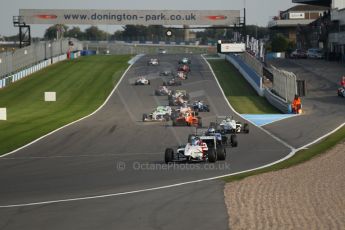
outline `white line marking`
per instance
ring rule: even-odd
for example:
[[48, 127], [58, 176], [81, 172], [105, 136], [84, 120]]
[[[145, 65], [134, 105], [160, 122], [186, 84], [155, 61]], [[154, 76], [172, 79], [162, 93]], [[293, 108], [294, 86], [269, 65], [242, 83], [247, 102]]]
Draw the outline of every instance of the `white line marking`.
[[[330, 135], [342, 128], [345, 124], [345, 122], [332, 131], [320, 137], [312, 142], [301, 147], [297, 149], [295, 149], [283, 141], [268, 132], [264, 129], [253, 124], [254, 125], [262, 130], [275, 139], [291, 149], [292, 150], [288, 155], [281, 159], [271, 163], [252, 169], [246, 170], [239, 172], [227, 174], [219, 176], [202, 179], [163, 186], [145, 189], [109, 194], [94, 196], [89, 196], [78, 198], [65, 199], [37, 202], [19, 204], [7, 205], [0, 205], [0, 208], [10, 208], [32, 206], [50, 204], [78, 201], [95, 199], [120, 196], [139, 193], [159, 190], [177, 187], [190, 184], [203, 182], [222, 178], [239, 174], [253, 171], [265, 168], [276, 164], [288, 159], [293, 156], [300, 150], [304, 149]], [[229, 107], [233, 110], [232, 106], [230, 104], [226, 98], [224, 93], [221, 87], [219, 87], [223, 95], [228, 103]], [[211, 69], [214, 76], [214, 73], [210, 65], [203, 56], [202, 56]], [[218, 81], [215, 76], [215, 78], [219, 86], [220, 86]], [[235, 110], [234, 112], [240, 116]]]
[[125, 71], [118, 82], [102, 105], [100, 107], [90, 114], [77, 120], [63, 126], [50, 132], [49, 133], [42, 136], [19, 148], [7, 153], [0, 156], [0, 158], [2, 158], [12, 154], [21, 150], [45, 138], [46, 137], [51, 135], [69, 126], [81, 121], [94, 115], [105, 106], [117, 88], [119, 84], [120, 84], [124, 77], [132, 66], [134, 65], [132, 63]]

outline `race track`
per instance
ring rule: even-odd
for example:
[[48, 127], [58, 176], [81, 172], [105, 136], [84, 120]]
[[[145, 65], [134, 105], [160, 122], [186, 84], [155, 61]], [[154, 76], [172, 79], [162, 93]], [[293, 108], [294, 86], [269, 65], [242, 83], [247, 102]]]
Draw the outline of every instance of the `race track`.
[[[164, 169], [163, 154], [166, 147], [175, 147], [187, 141], [187, 135], [195, 130], [189, 127], [172, 127], [170, 123], [141, 123], [142, 113], [149, 113], [156, 105], [167, 105], [167, 97], [153, 97], [153, 92], [163, 81], [158, 75], [159, 71], [177, 68], [177, 61], [183, 55], [165, 55], [160, 57], [161, 66], [146, 66], [149, 56], [145, 56], [132, 66], [106, 105], [93, 116], [65, 128], [43, 139], [24, 149], [0, 159], [0, 229], [134, 229], [140, 225], [140, 229], [227, 229], [227, 215], [223, 198], [223, 181], [215, 180], [156, 190], [91, 199], [58, 202], [65, 199], [75, 199], [121, 193], [153, 188], [218, 176], [262, 166], [282, 158], [291, 150], [260, 129], [251, 125], [249, 135], [239, 135], [239, 148], [229, 148], [226, 162], [218, 162], [214, 165], [206, 164], [182, 164], [174, 168]], [[211, 112], [201, 114], [205, 126], [218, 115], [234, 115], [224, 98], [206, 62], [199, 55], [192, 55], [191, 77], [179, 88], [187, 90], [192, 98], [205, 100], [210, 106]], [[151, 79], [151, 86], [135, 86], [131, 84], [138, 75], [144, 75]], [[25, 206], [20, 205], [46, 201], [49, 203]], [[8, 205], [19, 205], [18, 207], [3, 207]]]

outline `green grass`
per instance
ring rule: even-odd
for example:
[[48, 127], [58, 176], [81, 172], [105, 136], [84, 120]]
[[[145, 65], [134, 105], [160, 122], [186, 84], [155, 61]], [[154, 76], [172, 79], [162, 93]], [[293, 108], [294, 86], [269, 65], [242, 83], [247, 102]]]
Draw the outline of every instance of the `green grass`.
[[[49, 132], [89, 114], [98, 108], [105, 100], [128, 66], [129, 55], [121, 56], [99, 56], [83, 57], [79, 59], [61, 62], [44, 69], [1, 90], [0, 91], [0, 107], [7, 107], [7, 121], [0, 121], [0, 155], [20, 147]], [[57, 94], [57, 102], [44, 102], [44, 91], [55, 91]]]
[[260, 97], [255, 91], [237, 70], [233, 65], [224, 60], [207, 60], [211, 65], [222, 88], [226, 96], [230, 103], [237, 112], [241, 114], [275, 114], [280, 113], [277, 109], [272, 106], [264, 97]]
[[223, 178], [226, 182], [230, 182], [243, 179], [247, 177], [256, 175], [268, 172], [275, 171], [287, 168], [304, 162], [312, 158], [325, 152], [333, 147], [337, 144], [341, 142], [345, 141], [345, 127], [343, 127], [323, 140], [323, 141], [313, 145], [307, 149], [298, 151], [294, 156], [284, 161], [269, 167], [253, 171]]

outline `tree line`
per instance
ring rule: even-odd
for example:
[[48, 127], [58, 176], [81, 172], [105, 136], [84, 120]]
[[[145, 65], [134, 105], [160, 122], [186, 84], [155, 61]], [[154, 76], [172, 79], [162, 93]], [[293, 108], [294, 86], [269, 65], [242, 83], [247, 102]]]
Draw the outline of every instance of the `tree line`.
[[[127, 25], [122, 27], [122, 30], [118, 30], [113, 33], [109, 33], [100, 29], [96, 26], [91, 26], [82, 31], [79, 26], [75, 26], [70, 28], [65, 25], [53, 25], [46, 30], [44, 36], [45, 39], [51, 40], [56, 38], [58, 34], [63, 34], [63, 37], [75, 38], [79, 40], [100, 41], [112, 41], [116, 40], [129, 41], [184, 41], [185, 29], [172, 29], [172, 36], [167, 38], [166, 34], [168, 28], [160, 25], [143, 26], [139, 25]], [[197, 40], [202, 44], [206, 44], [209, 42], [215, 42], [221, 39], [225, 39], [229, 40], [232, 39], [236, 30], [231, 28], [225, 29], [223, 28], [212, 27], [200, 30], [194, 30], [196, 40]], [[269, 34], [269, 30], [265, 27], [259, 27], [254, 25], [246, 26], [246, 33], [253, 37], [261, 39]]]

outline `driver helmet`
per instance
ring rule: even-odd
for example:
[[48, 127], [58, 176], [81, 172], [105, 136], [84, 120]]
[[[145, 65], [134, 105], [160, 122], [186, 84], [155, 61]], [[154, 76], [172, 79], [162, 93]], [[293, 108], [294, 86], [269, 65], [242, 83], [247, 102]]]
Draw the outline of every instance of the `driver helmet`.
[[215, 128], [212, 127], [208, 129], [208, 133], [215, 133]]

